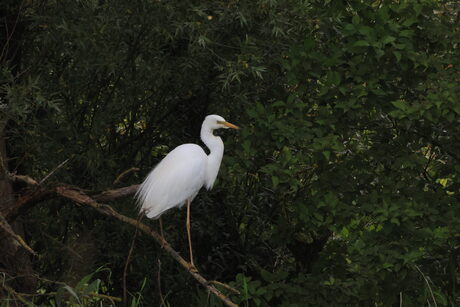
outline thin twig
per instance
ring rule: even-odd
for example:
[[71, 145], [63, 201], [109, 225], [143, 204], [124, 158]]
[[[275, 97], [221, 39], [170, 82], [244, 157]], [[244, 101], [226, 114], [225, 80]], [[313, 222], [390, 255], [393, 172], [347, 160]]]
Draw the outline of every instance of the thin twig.
[[227, 284], [214, 280], [209, 281], [210, 283], [221, 286], [229, 290], [238, 295], [241, 294], [239, 293], [241, 292]]
[[130, 168], [121, 173], [114, 181], [113, 184], [114, 185], [118, 184], [121, 180], [124, 177], [128, 174], [132, 172], [135, 172], [140, 170], [140, 169], [136, 167], [131, 167], [133, 168]]
[[0, 60], [2, 60], [3, 56], [6, 55], [7, 55], [9, 47], [10, 47], [10, 42], [12, 38], [18, 24], [22, 9], [23, 5], [24, 5], [24, 1], [22, 1], [19, 8], [11, 33], [8, 33], [8, 28], [7, 19], [5, 19], [5, 21], [6, 25], [5, 25], [7, 37], [5, 44], [2, 49], [0, 56]]
[[123, 275], [123, 298], [124, 306], [128, 306], [127, 295], [127, 289], [126, 282], [127, 272], [132, 253], [134, 248], [135, 240], [137, 236], [138, 232], [138, 230], [136, 227], [135, 231], [131, 244], [131, 245], [126, 261], [124, 268]]
[[57, 244], [62, 248], [66, 250], [70, 253], [72, 254], [81, 260], [83, 260], [83, 257], [74, 250], [68, 246], [66, 245], [54, 238], [50, 235], [45, 232], [42, 232], [44, 236], [53, 241], [53, 242]]
[[12, 288], [3, 283], [1, 284], [0, 284], [3, 289], [4, 289], [11, 295], [15, 298], [16, 298], [22, 303], [28, 306], [36, 306], [30, 302], [23, 297], [23, 295], [17, 292]]
[[428, 168], [430, 164], [433, 160], [435, 156], [435, 152], [433, 151], [431, 146], [429, 146], [427, 150], [428, 151], [430, 151], [425, 154], [426, 157], [426, 154], [429, 154], [427, 163], [426, 164], [423, 171], [423, 175], [426, 181], [431, 181], [428, 173], [427, 174]]
[[37, 254], [24, 240], [20, 235], [16, 234], [7, 221], [4, 216], [0, 213], [0, 227], [7, 233], [20, 245], [29, 252], [34, 255], [38, 255]]
[[111, 296], [103, 294], [95, 293], [90, 293], [87, 295], [100, 298], [105, 299], [112, 301], [113, 304], [115, 304], [115, 302], [122, 302], [122, 299], [118, 297]]
[[73, 156], [72, 154], [72, 156], [61, 163], [56, 167], [41, 180], [38, 184], [38, 185], [42, 185], [43, 181], [44, 182], [59, 169], [65, 165]]
[[[415, 268], [419, 271], [427, 285], [433, 301], [435, 306], [437, 307], [437, 303], [435, 299], [434, 295], [428, 280], [424, 274], [417, 265], [414, 265]], [[428, 303], [429, 305], [429, 300]]]
[[162, 296], [161, 281], [161, 261], [158, 257], [158, 265], [157, 280], [158, 290], [161, 302], [161, 306], [166, 306], [163, 295]]
[[[116, 302], [122, 302], [122, 298], [107, 295], [93, 292], [89, 293], [84, 295], [86, 295], [103, 299], [111, 300], [114, 305], [115, 303]], [[20, 296], [27, 297], [48, 296], [53, 297], [57, 296], [57, 292], [49, 292], [45, 293], [35, 293], [31, 294], [25, 293], [20, 293], [20, 295]], [[50, 281], [59, 284], [60, 284], [60, 283], [52, 281]], [[66, 285], [67, 284], [63, 283], [61, 284]], [[15, 294], [19, 294], [19, 293], [15, 292]], [[32, 305], [30, 306], [34, 306], [36, 305]]]

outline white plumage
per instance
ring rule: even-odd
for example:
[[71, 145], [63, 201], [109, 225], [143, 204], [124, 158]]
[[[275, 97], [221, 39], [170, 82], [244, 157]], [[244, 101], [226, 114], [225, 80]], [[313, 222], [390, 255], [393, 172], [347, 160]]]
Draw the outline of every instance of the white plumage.
[[144, 181], [140, 186], [135, 196], [141, 209], [145, 211], [148, 218], [158, 218], [166, 211], [174, 207], [181, 207], [188, 201], [192, 201], [196, 196], [201, 188], [205, 186], [208, 190], [211, 189], [219, 171], [224, 149], [223, 143], [220, 137], [213, 135], [213, 130], [221, 128], [233, 128], [237, 129], [238, 127], [225, 121], [225, 119], [217, 115], [208, 115], [203, 122], [201, 130], [201, 139], [211, 152], [208, 156], [200, 146], [193, 144], [184, 144], [177, 147], [173, 150], [152, 170]]
[[157, 218], [164, 212], [176, 206], [182, 207], [188, 199], [192, 201], [204, 184], [207, 162], [207, 156], [200, 146], [193, 144], [184, 144], [177, 147], [172, 151], [153, 169], [139, 188], [137, 197], [141, 207], [149, 218]]

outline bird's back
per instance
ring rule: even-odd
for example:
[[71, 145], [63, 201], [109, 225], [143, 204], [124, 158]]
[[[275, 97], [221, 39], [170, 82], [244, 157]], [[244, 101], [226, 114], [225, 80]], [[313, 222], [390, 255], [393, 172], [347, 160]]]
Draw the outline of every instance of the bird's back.
[[149, 174], [139, 188], [136, 196], [142, 210], [145, 210], [147, 217], [152, 218], [157, 218], [165, 211], [176, 206], [181, 206], [188, 200], [192, 200], [204, 184], [207, 164], [207, 156], [201, 147], [195, 144], [184, 144], [177, 147], [168, 154]]

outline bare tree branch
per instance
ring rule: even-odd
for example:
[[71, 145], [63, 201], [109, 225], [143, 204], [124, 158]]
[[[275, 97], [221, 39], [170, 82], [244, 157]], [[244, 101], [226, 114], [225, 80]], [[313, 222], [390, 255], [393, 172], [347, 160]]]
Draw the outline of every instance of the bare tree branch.
[[38, 187], [30, 192], [17, 198], [14, 204], [4, 209], [2, 213], [6, 220], [10, 222], [37, 203], [47, 198], [54, 193], [55, 193], [53, 189], [47, 189], [42, 187]]
[[225, 284], [216, 280], [212, 280], [208, 282], [210, 282], [210, 283], [221, 286], [233, 292], [238, 295], [242, 294], [236, 289], [232, 287], [227, 284]]
[[58, 195], [71, 200], [77, 203], [92, 207], [102, 214], [113, 217], [121, 221], [132, 225], [139, 230], [152, 237], [161, 245], [163, 249], [183, 267], [201, 284], [209, 291], [218, 297], [225, 305], [234, 307], [238, 306], [211, 284], [225, 285], [214, 281], [208, 281], [197, 272], [193, 268], [191, 264], [183, 259], [170, 245], [162, 236], [148, 226], [135, 219], [127, 217], [119, 213], [108, 205], [100, 203], [96, 201], [104, 201], [113, 200], [134, 194], [140, 185], [132, 185], [127, 187], [105, 191], [93, 197], [88, 196], [82, 190], [62, 185], [51, 188], [46, 189], [40, 186], [30, 193], [19, 197], [14, 205], [10, 207], [8, 211], [4, 214], [6, 220], [11, 220], [15, 218], [23, 212], [37, 203], [53, 195]]
[[191, 263], [186, 261], [170, 246], [168, 242], [155, 231], [148, 226], [139, 221], [125, 216], [117, 212], [111, 207], [107, 205], [99, 203], [87, 195], [80, 191], [68, 187], [58, 186], [56, 189], [57, 194], [63, 197], [71, 200], [77, 203], [89, 206], [95, 209], [105, 215], [110, 216], [132, 225], [141, 231], [155, 239], [169, 254], [173, 258], [182, 266], [201, 284], [220, 299], [225, 305], [234, 307], [238, 305], [234, 303], [226, 296], [218, 290], [207, 280], [198, 273], [192, 269]]
[[97, 195], [93, 196], [93, 199], [97, 201], [111, 201], [120, 198], [129, 196], [135, 194], [139, 186], [140, 185], [132, 185], [130, 186], [116, 189], [108, 190], [105, 191]]
[[16, 234], [5, 218], [1, 213], [0, 215], [0, 228], [1, 228], [7, 233], [20, 245], [29, 252], [34, 255], [37, 255], [35, 251], [28, 245], [20, 235]]
[[131, 167], [133, 168], [128, 169], [123, 172], [114, 180], [113, 185], [115, 185], [119, 183], [125, 176], [132, 172], [135, 172], [140, 170], [140, 169], [136, 167]]
[[[53, 187], [46, 188], [39, 185], [36, 180], [35, 180], [29, 176], [23, 175], [10, 175], [9, 176], [11, 180], [24, 182], [32, 186], [28, 193], [19, 196], [14, 205], [9, 206], [1, 212], [8, 222], [10, 222], [23, 213], [41, 201], [51, 196], [55, 191]], [[129, 196], [135, 194], [139, 186], [140, 185], [131, 185], [131, 186], [108, 190], [91, 197], [96, 201], [110, 201]]]
[[39, 183], [32, 178], [28, 176], [21, 175], [9, 174], [9, 177], [12, 182], [23, 182], [27, 184], [28, 185], [35, 186]]
[[61, 163], [56, 167], [42, 179], [39, 183], [39, 185], [41, 185], [51, 176], [59, 169], [65, 165], [74, 155], [72, 155], [72, 156]]

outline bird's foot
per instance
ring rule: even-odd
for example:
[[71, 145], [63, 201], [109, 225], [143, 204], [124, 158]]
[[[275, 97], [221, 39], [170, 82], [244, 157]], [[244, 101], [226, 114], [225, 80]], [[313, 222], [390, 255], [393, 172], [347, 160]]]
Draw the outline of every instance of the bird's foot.
[[192, 263], [188, 263], [187, 265], [187, 269], [191, 272], [194, 273], [198, 273], [198, 269], [196, 267], [193, 262]]
[[162, 249], [164, 248], [166, 244], [168, 244], [165, 238], [163, 237], [161, 237], [161, 244], [160, 245]]

